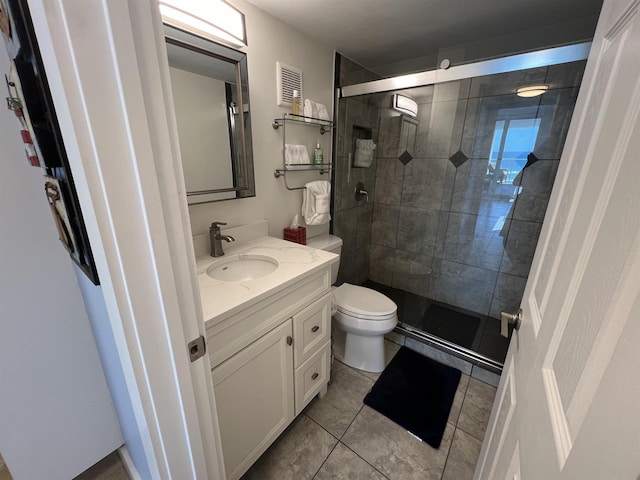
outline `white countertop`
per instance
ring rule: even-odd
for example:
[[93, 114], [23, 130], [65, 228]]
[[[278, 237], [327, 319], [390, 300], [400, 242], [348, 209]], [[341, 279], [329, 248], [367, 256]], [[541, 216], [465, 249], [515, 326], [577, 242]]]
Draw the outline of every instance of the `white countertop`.
[[[304, 277], [325, 268], [338, 261], [339, 255], [267, 236], [241, 243], [223, 243], [225, 256], [216, 258], [207, 255], [196, 258], [198, 278], [205, 323], [221, 321], [263, 299], [294, 284]], [[269, 256], [278, 262], [278, 268], [273, 272], [258, 279], [234, 282], [221, 281], [210, 278], [206, 273], [207, 268], [217, 260], [221, 260], [237, 254], [255, 254]]]

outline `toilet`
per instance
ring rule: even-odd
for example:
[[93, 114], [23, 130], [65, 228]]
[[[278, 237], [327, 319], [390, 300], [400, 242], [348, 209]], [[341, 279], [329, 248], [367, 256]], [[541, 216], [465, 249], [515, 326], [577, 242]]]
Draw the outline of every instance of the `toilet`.
[[[397, 324], [397, 305], [386, 296], [374, 290], [359, 286], [345, 283], [338, 287], [332, 287], [335, 305], [332, 320], [333, 352], [336, 358], [346, 364], [355, 368], [371, 372], [380, 372], [385, 369], [384, 346], [384, 335], [392, 331]], [[308, 239], [307, 246], [331, 252], [341, 255], [342, 240], [336, 236], [328, 234]], [[339, 262], [331, 266], [332, 286], [336, 283], [339, 266]]]

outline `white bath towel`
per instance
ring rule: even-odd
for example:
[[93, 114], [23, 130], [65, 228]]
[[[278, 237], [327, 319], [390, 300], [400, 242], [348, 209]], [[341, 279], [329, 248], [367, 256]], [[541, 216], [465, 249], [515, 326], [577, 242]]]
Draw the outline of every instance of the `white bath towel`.
[[285, 163], [287, 169], [299, 169], [308, 168], [310, 164], [310, 161], [307, 148], [305, 145], [285, 144]]
[[303, 198], [302, 213], [307, 225], [321, 225], [331, 221], [330, 210], [330, 183], [327, 181], [315, 181], [307, 183], [303, 192]]

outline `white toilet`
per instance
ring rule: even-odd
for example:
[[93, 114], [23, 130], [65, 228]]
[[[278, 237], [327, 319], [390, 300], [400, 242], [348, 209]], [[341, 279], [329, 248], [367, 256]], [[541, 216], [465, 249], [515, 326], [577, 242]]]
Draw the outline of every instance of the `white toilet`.
[[[385, 295], [371, 289], [346, 283], [338, 287], [333, 287], [335, 305], [332, 326], [334, 355], [341, 361], [355, 368], [371, 372], [380, 372], [385, 368], [384, 347], [384, 335], [392, 331], [397, 324], [397, 305]], [[341, 255], [342, 240], [336, 236], [327, 234], [309, 239], [307, 245], [312, 247]], [[339, 267], [339, 263], [332, 265], [332, 286], [336, 281]]]

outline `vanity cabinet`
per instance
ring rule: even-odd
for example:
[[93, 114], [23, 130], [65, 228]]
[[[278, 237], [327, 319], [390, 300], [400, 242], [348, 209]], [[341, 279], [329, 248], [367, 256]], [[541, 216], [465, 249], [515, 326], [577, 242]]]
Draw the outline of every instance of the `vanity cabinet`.
[[226, 471], [228, 480], [239, 479], [314, 397], [325, 392], [329, 378], [331, 309], [330, 274], [328, 268], [298, 282], [295, 286], [273, 295], [206, 329], [212, 366], [212, 376]]

